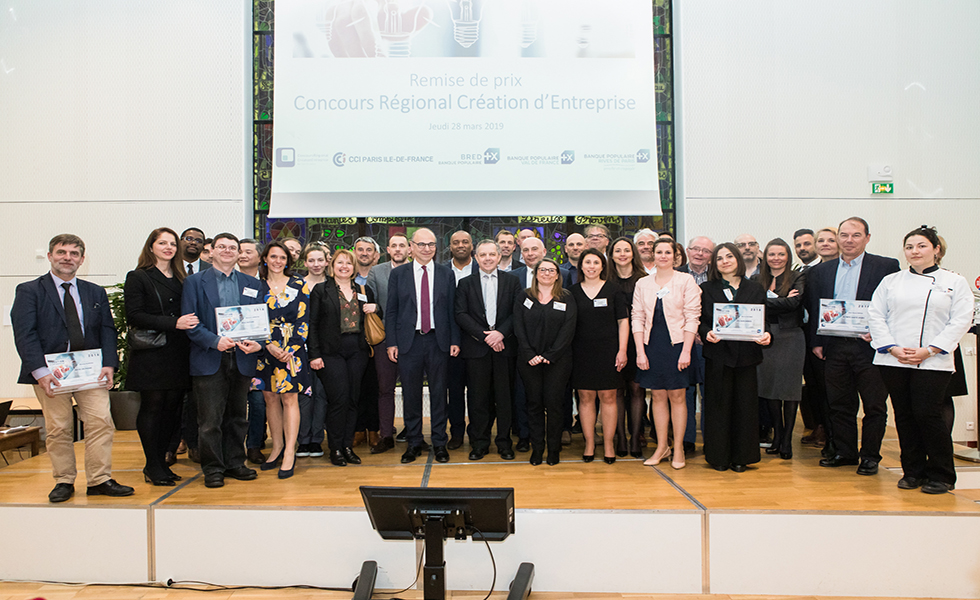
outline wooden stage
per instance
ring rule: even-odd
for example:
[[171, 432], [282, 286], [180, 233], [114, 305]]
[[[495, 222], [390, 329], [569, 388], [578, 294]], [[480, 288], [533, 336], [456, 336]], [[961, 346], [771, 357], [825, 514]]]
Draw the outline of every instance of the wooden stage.
[[[683, 470], [644, 467], [639, 459], [618, 459], [614, 465], [581, 462], [582, 436], [565, 449], [559, 466], [530, 466], [526, 453], [509, 462], [491, 454], [479, 462], [467, 461], [468, 446], [453, 452], [450, 464], [435, 463], [430, 454], [407, 466], [398, 462], [404, 445], [379, 456], [359, 447], [363, 465], [337, 468], [325, 458], [299, 458], [294, 478], [282, 481], [270, 470], [248, 483], [226, 478], [225, 488], [205, 489], [199, 469], [184, 456], [173, 469], [185, 478], [176, 488], [156, 487], [142, 482], [142, 452], [135, 432], [117, 432], [113, 455], [115, 480], [137, 489], [129, 498], [86, 497], [83, 472], [76, 482], [76, 497], [61, 505], [49, 505], [47, 495], [53, 485], [46, 453], [0, 469], [0, 520], [7, 539], [0, 550], [0, 579], [106, 582], [193, 580], [225, 584], [349, 586], [364, 560], [379, 561], [378, 589], [400, 589], [412, 582], [420, 545], [410, 541], [383, 541], [370, 527], [357, 486], [515, 487], [516, 534], [492, 546], [498, 572], [497, 589], [505, 589], [521, 561], [536, 563], [535, 591], [561, 592], [682, 593], [980, 598], [980, 467], [958, 462], [962, 489], [939, 497], [895, 488], [900, 475], [896, 440], [886, 440], [881, 472], [872, 478], [855, 475], [854, 468], [828, 469], [817, 466], [819, 450], [798, 445], [790, 462], [768, 456], [744, 473], [716, 472], [704, 462], [700, 449]], [[448, 587], [460, 591], [488, 589], [492, 571], [485, 544], [471, 541], [446, 543]], [[82, 442], [75, 446], [79, 469], [84, 467]], [[64, 544], [48, 543], [55, 534]]]

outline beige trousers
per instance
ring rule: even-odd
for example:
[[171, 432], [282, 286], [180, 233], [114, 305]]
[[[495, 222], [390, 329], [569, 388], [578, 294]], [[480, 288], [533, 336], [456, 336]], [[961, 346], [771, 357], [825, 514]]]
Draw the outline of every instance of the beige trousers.
[[115, 427], [111, 417], [108, 390], [101, 388], [79, 391], [48, 397], [39, 385], [33, 385], [34, 392], [41, 406], [45, 421], [46, 437], [46, 448], [52, 464], [53, 476], [57, 483], [73, 484], [77, 474], [73, 440], [73, 423], [72, 396], [77, 404], [79, 416], [84, 425], [85, 443], [85, 471], [88, 486], [96, 486], [111, 478], [111, 452]]

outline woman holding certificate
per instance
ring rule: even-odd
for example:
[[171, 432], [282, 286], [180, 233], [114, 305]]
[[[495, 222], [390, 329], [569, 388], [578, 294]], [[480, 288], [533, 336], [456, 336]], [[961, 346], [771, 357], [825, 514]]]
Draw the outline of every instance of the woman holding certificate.
[[165, 462], [165, 455], [172, 435], [179, 426], [184, 393], [190, 388], [189, 361], [189, 342], [184, 331], [197, 325], [199, 319], [193, 314], [181, 315], [181, 297], [185, 275], [178, 249], [178, 235], [170, 228], [158, 228], [151, 232], [142, 249], [136, 269], [127, 274], [124, 290], [127, 321], [130, 328], [148, 333], [164, 333], [163, 345], [138, 348], [132, 338], [126, 388], [141, 393], [141, 403], [137, 418], [137, 428], [145, 457], [144, 477], [147, 482], [159, 486], [173, 486], [180, 477], [172, 472]]
[[792, 458], [792, 435], [802, 394], [802, 384], [806, 345], [805, 337], [802, 329], [803, 319], [802, 295], [804, 290], [805, 274], [791, 269], [792, 250], [784, 240], [778, 238], [769, 242], [765, 248], [759, 274], [752, 279], [759, 282], [766, 291], [766, 307], [765, 316], [773, 342], [763, 350], [763, 361], [758, 368], [759, 397], [766, 402], [774, 431], [772, 445], [766, 450], [766, 454], [778, 454], [783, 460]]
[[740, 252], [734, 244], [727, 242], [715, 247], [709, 267], [708, 281], [702, 284], [700, 334], [704, 341], [703, 354], [705, 359], [704, 448], [706, 461], [719, 471], [732, 470], [740, 473], [746, 471], [746, 466], [760, 461], [758, 438], [758, 390], [757, 367], [763, 360], [762, 346], [769, 344], [771, 338], [762, 319], [750, 319], [751, 315], [763, 316], [767, 293], [761, 285], [744, 277], [746, 270]]
[[309, 328], [309, 288], [303, 279], [293, 275], [291, 267], [292, 260], [288, 248], [280, 242], [274, 240], [266, 246], [260, 258], [259, 276], [265, 283], [265, 302], [268, 309], [271, 338], [265, 345], [265, 354], [259, 361], [256, 375], [262, 379], [267, 418], [273, 445], [271, 456], [261, 466], [261, 470], [270, 470], [279, 465], [278, 478], [283, 479], [291, 477], [295, 468], [296, 448], [300, 419], [298, 395], [307, 393], [310, 386], [310, 374], [307, 364], [306, 342]]
[[354, 287], [355, 259], [350, 251], [342, 249], [336, 251], [331, 261], [332, 275], [314, 288], [311, 299], [311, 334], [309, 340], [310, 365], [315, 371], [327, 395], [326, 429], [331, 463], [337, 466], [345, 466], [349, 463], [360, 464], [361, 460], [352, 449], [357, 417], [357, 401], [363, 376], [369, 358], [364, 326], [364, 315], [380, 311], [369, 288], [362, 292]]
[[930, 494], [941, 494], [953, 489], [956, 480], [951, 433], [944, 419], [944, 395], [954, 368], [953, 352], [971, 325], [973, 316], [973, 295], [967, 282], [962, 276], [939, 268], [937, 264], [940, 243], [935, 229], [923, 226], [905, 235], [904, 252], [910, 270], [897, 272], [884, 277], [872, 296], [868, 319], [872, 346], [876, 351], [874, 359], [891, 398], [895, 413], [895, 422], [901, 449], [901, 459], [904, 476], [898, 483], [899, 489], [917, 489]]
[[654, 418], [658, 442], [657, 450], [644, 464], [650, 466], [658, 465], [670, 452], [668, 428], [673, 421], [674, 445], [671, 466], [678, 470], [685, 466], [683, 442], [687, 419], [686, 390], [690, 381], [688, 369], [701, 310], [701, 292], [691, 275], [674, 270], [674, 240], [662, 237], [654, 242], [655, 273], [637, 280], [632, 304], [632, 330], [637, 350], [637, 367], [636, 382], [644, 388], [651, 390]]

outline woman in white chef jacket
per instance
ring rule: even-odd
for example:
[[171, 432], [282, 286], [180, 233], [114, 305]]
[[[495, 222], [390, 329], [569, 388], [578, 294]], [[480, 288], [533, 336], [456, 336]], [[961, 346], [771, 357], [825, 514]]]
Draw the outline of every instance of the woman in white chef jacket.
[[924, 493], [941, 494], [953, 489], [956, 480], [951, 433], [943, 419], [943, 401], [948, 382], [954, 370], [953, 351], [972, 323], [973, 295], [965, 279], [961, 276], [939, 268], [936, 263], [940, 243], [935, 229], [923, 226], [905, 235], [904, 252], [910, 268], [885, 277], [874, 293], [869, 311], [869, 324], [873, 347], [877, 350], [874, 360], [888, 389], [894, 409], [904, 475], [898, 483], [900, 489], [921, 489]]

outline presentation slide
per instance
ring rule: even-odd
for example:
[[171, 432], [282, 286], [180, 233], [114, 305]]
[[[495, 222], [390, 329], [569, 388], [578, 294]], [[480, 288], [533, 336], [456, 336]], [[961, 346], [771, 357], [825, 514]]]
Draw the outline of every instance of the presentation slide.
[[273, 181], [271, 205], [272, 217], [409, 215], [414, 216], [553, 214], [660, 214], [655, 118], [652, 9], [650, 0], [325, 0], [279, 0], [276, 4], [276, 35]]

